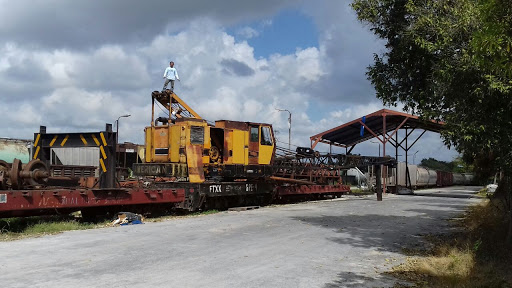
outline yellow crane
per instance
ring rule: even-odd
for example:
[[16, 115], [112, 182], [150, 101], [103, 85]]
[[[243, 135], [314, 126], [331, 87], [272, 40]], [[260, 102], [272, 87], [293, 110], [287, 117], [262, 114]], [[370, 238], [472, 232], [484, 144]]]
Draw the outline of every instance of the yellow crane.
[[[211, 125], [198, 114], [178, 96], [169, 90], [161, 92], [155, 90], [152, 94], [152, 113], [151, 126], [145, 127], [145, 163], [141, 163], [134, 166], [134, 174], [142, 176], [151, 176], [172, 177], [195, 183], [202, 183], [209, 179], [226, 180], [251, 179], [271, 176], [272, 172], [271, 165], [275, 156], [275, 139], [271, 124], [260, 123], [220, 120]], [[169, 116], [155, 118], [155, 101], [165, 108]]]

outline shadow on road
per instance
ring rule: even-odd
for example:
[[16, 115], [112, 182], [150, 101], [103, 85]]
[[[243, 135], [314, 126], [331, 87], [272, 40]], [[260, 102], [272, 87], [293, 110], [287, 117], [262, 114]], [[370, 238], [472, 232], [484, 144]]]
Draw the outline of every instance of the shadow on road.
[[[327, 239], [342, 245], [347, 245], [357, 248], [364, 248], [375, 251], [404, 254], [404, 249], [427, 249], [428, 242], [421, 236], [432, 233], [437, 234], [451, 232], [454, 228], [447, 220], [461, 214], [468, 206], [467, 202], [456, 203], [461, 200], [451, 199], [457, 202], [448, 202], [444, 199], [438, 198], [429, 198], [425, 201], [420, 201], [420, 205], [415, 205], [409, 209], [402, 209], [402, 215], [396, 215], [396, 211], [387, 211], [376, 206], [376, 210], [369, 208], [374, 213], [368, 214], [362, 212], [358, 215], [326, 215], [318, 217], [291, 217], [293, 219], [332, 230], [339, 234], [339, 237], [327, 236]], [[340, 272], [337, 280], [328, 284], [324, 287], [365, 287], [380, 283], [378, 279], [374, 279], [367, 276], [349, 272]], [[389, 276], [380, 273], [379, 277], [390, 280]], [[380, 214], [375, 213], [380, 210], [384, 212]]]
[[337, 275], [338, 279], [331, 283], [326, 284], [323, 288], [337, 288], [342, 287], [351, 288], [370, 287], [368, 286], [375, 287], [386, 287], [388, 282], [396, 280], [389, 276], [385, 275], [378, 278], [374, 278], [357, 274], [352, 272], [342, 272]]

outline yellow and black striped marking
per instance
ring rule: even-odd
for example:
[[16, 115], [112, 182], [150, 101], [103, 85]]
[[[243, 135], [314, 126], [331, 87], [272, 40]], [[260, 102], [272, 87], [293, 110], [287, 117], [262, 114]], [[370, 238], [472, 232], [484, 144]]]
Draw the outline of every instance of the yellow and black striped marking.
[[52, 147], [56, 141], [58, 137], [58, 135], [55, 135], [51, 142], [50, 143], [50, 147]]
[[88, 144], [88, 143], [84, 136], [82, 135], [84, 134], [80, 134], [80, 137], [84, 145], [87, 146]]
[[[99, 144], [101, 153], [100, 164], [104, 173], [108, 171], [107, 170], [104, 161], [106, 161], [107, 157], [106, 152], [105, 154], [104, 146], [107, 146], [107, 142], [103, 133], [100, 133], [100, 137], [103, 145], [100, 145]], [[97, 140], [93, 134], [93, 138]]]
[[100, 165], [103, 172], [107, 172], [106, 159], [107, 161], [107, 154], [105, 149], [108, 147], [106, 138], [104, 132], [100, 132], [98, 133], [88, 133], [78, 134], [78, 138], [76, 134], [37, 134], [34, 141], [34, 147], [35, 151], [33, 155], [33, 159], [39, 159], [42, 148], [55, 147], [59, 146], [62, 147], [68, 146], [69, 147], [81, 147], [96, 146], [100, 148]]
[[93, 134], [92, 135], [93, 141], [95, 142], [97, 146], [100, 146], [100, 143], [96, 136]]
[[69, 137], [69, 135], [66, 135], [64, 139], [62, 141], [60, 145], [61, 147], [65, 147], [64, 146], [67, 141]]
[[33, 156], [33, 159], [39, 159], [37, 158], [40, 150], [40, 146], [38, 146], [40, 138], [40, 134], [37, 134], [36, 138], [34, 142], [35, 152]]

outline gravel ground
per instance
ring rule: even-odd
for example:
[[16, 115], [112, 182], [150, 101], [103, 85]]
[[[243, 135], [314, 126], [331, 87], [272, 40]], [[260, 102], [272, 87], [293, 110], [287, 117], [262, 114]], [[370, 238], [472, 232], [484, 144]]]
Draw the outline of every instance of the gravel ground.
[[434, 197], [385, 195], [383, 202], [377, 202], [375, 196], [349, 196], [339, 199], [268, 207], [242, 212], [225, 212], [195, 217], [187, 217], [140, 225], [67, 232], [57, 235], [0, 243], [0, 287], [229, 287], [390, 287], [397, 281], [382, 273], [403, 262], [402, 248], [412, 248], [424, 245], [421, 235], [432, 233], [443, 233], [453, 229], [447, 220], [458, 215], [468, 206], [481, 200], [459, 196], [475, 194], [480, 187], [455, 187], [421, 195], [454, 193], [459, 197]]

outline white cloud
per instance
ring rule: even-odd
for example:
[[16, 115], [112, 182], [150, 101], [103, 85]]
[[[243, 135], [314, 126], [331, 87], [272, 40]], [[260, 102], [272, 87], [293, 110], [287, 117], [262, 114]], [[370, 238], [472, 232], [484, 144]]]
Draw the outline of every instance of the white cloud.
[[230, 25], [243, 21], [254, 21], [273, 15], [278, 11], [285, 8], [296, 7], [303, 0], [271, 0], [249, 1], [220, 0], [214, 1], [190, 0], [186, 1], [152, 0], [143, 1], [135, 0], [125, 0], [120, 3], [113, 1], [101, 1], [75, 0], [71, 2], [66, 0], [34, 1], [21, 0], [15, 1], [1, 0], [0, 7], [9, 7], [0, 10], [0, 18], [3, 22], [0, 26], [0, 39], [10, 39], [30, 46], [60, 48], [71, 48], [75, 50], [88, 50], [99, 45], [112, 44], [142, 43], [149, 40], [162, 33], [174, 33], [188, 27], [189, 22], [203, 17], [207, 17], [223, 25]]
[[243, 27], [237, 30], [236, 33], [237, 35], [246, 39], [250, 39], [259, 36], [260, 33], [258, 31], [251, 27], [245, 26], [247, 27]]
[[[175, 84], [178, 95], [203, 117], [212, 121], [221, 119], [272, 123], [280, 140], [287, 143], [288, 132], [287, 113], [278, 112], [274, 108], [287, 109], [292, 112], [292, 144], [309, 147], [311, 136], [382, 108], [380, 102], [374, 99], [370, 85], [361, 75], [346, 78], [357, 71], [364, 74], [366, 56], [353, 55], [364, 41], [349, 45], [350, 49], [342, 48], [351, 36], [341, 32], [344, 27], [330, 28], [320, 35], [320, 46], [300, 49], [289, 55], [274, 54], [266, 58], [254, 58], [254, 48], [245, 41], [237, 42], [233, 35], [227, 34], [221, 22], [205, 17], [197, 17], [185, 23], [178, 33], [157, 33], [145, 43], [139, 42], [135, 45], [117, 44], [106, 41], [87, 49], [49, 48], [22, 46], [12, 41], [0, 48], [0, 88], [2, 124], [0, 128], [0, 136], [30, 139], [41, 125], [47, 125], [49, 132], [103, 131], [106, 122], [113, 123], [120, 115], [129, 114], [133, 116], [121, 119], [120, 140], [143, 143], [143, 128], [150, 123], [152, 90], [161, 90], [163, 83], [162, 74], [170, 59], [175, 62], [182, 81]], [[311, 11], [321, 28], [328, 25], [320, 23], [321, 12]], [[360, 79], [364, 80], [364, 87], [354, 88]], [[434, 148], [435, 135], [428, 144]], [[334, 23], [339, 19], [333, 15], [330, 21]], [[334, 51], [335, 46], [339, 45], [341, 51]], [[156, 107], [156, 114], [163, 113]]]

